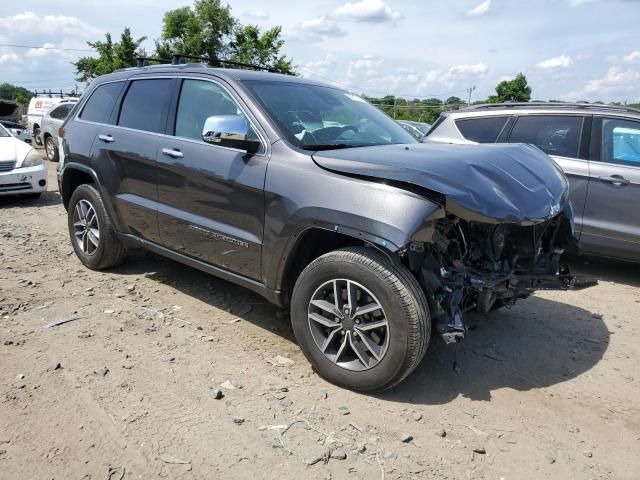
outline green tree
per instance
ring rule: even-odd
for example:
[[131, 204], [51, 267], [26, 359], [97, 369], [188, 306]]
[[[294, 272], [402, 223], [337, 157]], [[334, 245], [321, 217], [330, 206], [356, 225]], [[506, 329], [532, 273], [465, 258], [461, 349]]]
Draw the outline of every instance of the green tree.
[[102, 75], [113, 72], [115, 70], [121, 68], [132, 67], [136, 65], [136, 58], [144, 52], [140, 49], [140, 45], [146, 40], [146, 37], [141, 37], [136, 40], [132, 37], [129, 27], [125, 27], [120, 37], [120, 42], [113, 42], [110, 32], [105, 34], [105, 41], [87, 42], [89, 46], [95, 49], [98, 55], [97, 57], [89, 56], [81, 57], [74, 64], [78, 81], [89, 82], [96, 77]]
[[463, 103], [465, 103], [462, 99], [456, 96], [451, 96], [445, 100], [445, 105], [459, 105]]
[[277, 26], [264, 31], [255, 25], [243, 25], [232, 16], [230, 7], [219, 0], [195, 0], [193, 7], [184, 7], [166, 12], [163, 19], [162, 37], [155, 42], [156, 54], [159, 58], [169, 59], [176, 54], [222, 59], [252, 64], [293, 74], [294, 70], [292, 61], [281, 53], [284, 42], [281, 36], [281, 27]]
[[0, 86], [0, 98], [15, 101], [22, 105], [27, 105], [32, 97], [33, 97], [33, 93], [26, 88], [7, 83], [2, 83]]
[[234, 31], [234, 36], [233, 40], [229, 46], [231, 51], [230, 56], [231, 60], [239, 62], [252, 64], [268, 68], [273, 68], [283, 73], [295, 74], [292, 60], [280, 53], [285, 41], [281, 37], [281, 27], [277, 26], [267, 30], [262, 33], [257, 25], [247, 25], [243, 26], [237, 25]]
[[163, 25], [161, 38], [156, 41], [156, 55], [161, 58], [170, 59], [173, 54], [181, 54], [214, 58], [223, 58], [229, 53], [229, 44], [237, 21], [232, 17], [230, 7], [221, 5], [220, 0], [196, 0], [193, 7], [184, 7], [166, 12], [163, 18]]
[[490, 96], [488, 100], [489, 103], [514, 102], [529, 102], [531, 98], [531, 89], [524, 74], [520, 73], [512, 80], [506, 80], [499, 83], [496, 88], [496, 95]]

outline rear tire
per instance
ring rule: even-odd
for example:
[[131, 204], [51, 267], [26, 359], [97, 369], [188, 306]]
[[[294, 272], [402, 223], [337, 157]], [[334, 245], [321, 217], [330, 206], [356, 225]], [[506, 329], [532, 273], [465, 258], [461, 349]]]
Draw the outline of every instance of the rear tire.
[[40, 128], [39, 127], [35, 127], [33, 131], [33, 140], [36, 145], [41, 146], [42, 146], [42, 140], [40, 136], [41, 132]]
[[45, 149], [46, 155], [48, 160], [52, 162], [59, 162], [59, 154], [58, 149], [52, 136], [47, 136], [45, 143]]
[[320, 376], [339, 386], [362, 392], [382, 391], [398, 384], [414, 370], [423, 358], [429, 342], [431, 323], [426, 297], [415, 278], [404, 266], [395, 264], [373, 248], [353, 247], [331, 252], [320, 257], [305, 268], [295, 284], [291, 304], [291, 316], [294, 333], [303, 352]]
[[68, 225], [71, 243], [77, 256], [84, 265], [91, 269], [98, 270], [114, 267], [122, 262], [126, 255], [126, 249], [119, 239], [107, 213], [100, 195], [94, 186], [89, 184], [84, 184], [75, 189], [71, 197], [68, 210]]

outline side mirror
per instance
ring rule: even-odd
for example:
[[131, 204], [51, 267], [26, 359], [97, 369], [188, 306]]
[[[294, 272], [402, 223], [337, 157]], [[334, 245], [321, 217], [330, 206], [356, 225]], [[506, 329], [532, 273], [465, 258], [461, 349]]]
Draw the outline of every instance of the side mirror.
[[252, 155], [259, 151], [261, 144], [259, 140], [252, 135], [253, 132], [245, 118], [239, 115], [221, 115], [219, 116], [211, 116], [206, 119], [203, 129], [202, 136], [203, 141], [209, 144], [245, 150]]

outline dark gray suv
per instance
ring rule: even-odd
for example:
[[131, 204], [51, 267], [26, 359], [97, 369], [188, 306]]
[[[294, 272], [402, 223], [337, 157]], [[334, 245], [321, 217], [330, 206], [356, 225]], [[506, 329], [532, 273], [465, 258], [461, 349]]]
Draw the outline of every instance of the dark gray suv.
[[589, 282], [571, 275], [559, 259], [565, 249], [576, 249], [567, 179], [551, 159], [537, 149], [522, 145], [466, 146], [432, 146], [420, 144], [391, 119], [354, 94], [302, 78], [262, 72], [187, 64], [132, 68], [96, 79], [61, 128], [60, 190], [68, 215], [69, 236], [77, 256], [88, 268], [105, 269], [122, 262], [128, 247], [142, 247], [254, 290], [276, 304], [290, 309], [294, 332], [302, 349], [319, 374], [338, 385], [362, 391], [384, 390], [400, 383], [423, 359], [432, 330], [449, 343], [461, 340], [466, 332], [463, 315], [471, 310], [485, 312], [514, 302], [540, 288], [566, 289], [587, 286]]

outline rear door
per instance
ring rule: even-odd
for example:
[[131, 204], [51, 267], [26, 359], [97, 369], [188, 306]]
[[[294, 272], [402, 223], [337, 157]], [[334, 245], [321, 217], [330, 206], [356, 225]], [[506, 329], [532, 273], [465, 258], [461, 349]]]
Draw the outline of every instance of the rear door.
[[579, 115], [554, 115], [536, 114], [534, 115], [522, 115], [518, 117], [511, 131], [509, 138], [509, 143], [528, 143], [536, 146], [553, 158], [566, 174], [570, 183], [570, 197], [573, 207], [577, 236], [581, 231], [589, 178], [589, 134], [591, 127], [592, 116]]
[[640, 261], [640, 216], [637, 205], [640, 201], [640, 121], [611, 117], [596, 117], [594, 123], [591, 154], [592, 158], [588, 195], [584, 215], [583, 237], [581, 242], [585, 251], [608, 256]]
[[218, 115], [240, 115], [255, 125], [241, 101], [227, 86], [209, 79], [187, 78], [182, 81], [167, 132], [171, 137], [164, 138], [158, 154], [159, 168], [158, 184], [160, 232], [164, 246], [183, 254], [255, 279], [260, 278], [264, 215], [264, 184], [268, 159], [267, 143], [263, 141], [262, 149], [256, 155], [248, 155], [240, 150], [206, 143], [201, 140], [206, 117]]
[[156, 161], [159, 144], [166, 126], [167, 113], [175, 79], [167, 78], [154, 78], [152, 79], [137, 79], [129, 82], [122, 96], [121, 107], [114, 112], [114, 125], [100, 125], [93, 148], [94, 163], [110, 199], [119, 222], [119, 228], [124, 233], [132, 234], [140, 238], [155, 242], [159, 241], [157, 214], [157, 168]]

